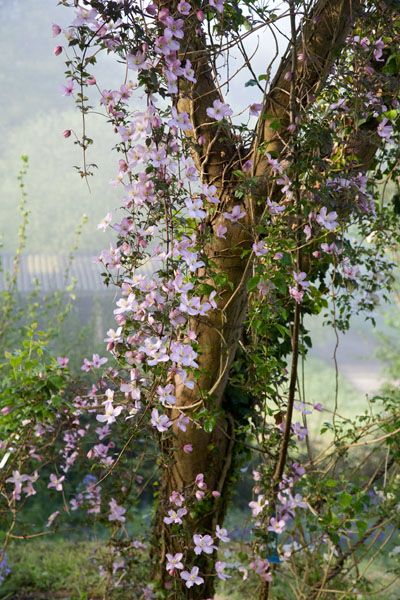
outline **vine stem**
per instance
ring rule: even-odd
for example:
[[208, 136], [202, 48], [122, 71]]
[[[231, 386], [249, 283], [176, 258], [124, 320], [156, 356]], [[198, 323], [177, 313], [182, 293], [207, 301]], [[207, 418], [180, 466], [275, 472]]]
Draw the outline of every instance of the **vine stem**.
[[299, 351], [299, 342], [300, 320], [301, 313], [300, 304], [296, 303], [294, 315], [293, 331], [292, 336], [292, 358], [287, 408], [284, 433], [277, 463], [273, 477], [273, 488], [275, 489], [282, 477], [286, 462], [291, 432], [291, 426], [295, 396], [297, 385], [298, 359]]

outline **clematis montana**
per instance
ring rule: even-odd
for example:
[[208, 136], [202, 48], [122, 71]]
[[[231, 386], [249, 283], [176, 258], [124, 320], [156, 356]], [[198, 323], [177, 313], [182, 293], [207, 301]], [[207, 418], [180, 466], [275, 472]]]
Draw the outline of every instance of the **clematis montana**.
[[218, 121], [230, 116], [234, 113], [233, 112], [229, 105], [224, 103], [217, 99], [213, 102], [213, 106], [206, 109], [206, 112], [209, 117]]
[[186, 587], [189, 588], [193, 587], [195, 585], [200, 585], [204, 583], [204, 579], [203, 578], [199, 576], [199, 568], [195, 565], [191, 570], [190, 572], [186, 571], [183, 571], [180, 575], [181, 577], [185, 582]]
[[209, 535], [205, 535], [195, 534], [193, 537], [193, 541], [195, 545], [194, 550], [195, 554], [199, 555], [204, 552], [206, 554], [212, 554], [216, 547], [213, 542], [213, 538]]

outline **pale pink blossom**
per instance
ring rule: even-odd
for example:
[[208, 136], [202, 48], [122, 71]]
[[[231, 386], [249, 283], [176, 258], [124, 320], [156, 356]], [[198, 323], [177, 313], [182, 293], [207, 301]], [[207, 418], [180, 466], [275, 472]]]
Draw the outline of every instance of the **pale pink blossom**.
[[186, 583], [186, 587], [189, 588], [193, 587], [193, 585], [200, 585], [204, 583], [204, 579], [198, 575], [200, 569], [196, 566], [194, 566], [191, 570], [190, 572], [186, 571], [181, 572], [180, 576]]

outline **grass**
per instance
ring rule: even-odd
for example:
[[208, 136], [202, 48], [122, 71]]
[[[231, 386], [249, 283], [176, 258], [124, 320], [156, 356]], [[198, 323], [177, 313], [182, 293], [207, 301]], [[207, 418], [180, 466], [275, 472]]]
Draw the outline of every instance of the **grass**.
[[103, 597], [104, 585], [99, 574], [96, 558], [99, 547], [98, 543], [86, 541], [76, 542], [60, 539], [49, 541], [43, 541], [33, 540], [15, 544], [10, 547], [8, 553], [8, 561], [11, 572], [0, 588], [0, 596], [2, 600], [17, 598], [24, 593], [37, 593], [37, 597], [40, 598], [40, 593], [51, 592], [53, 598], [60, 598], [71, 600], [92, 600]]
[[[12, 571], [4, 584], [0, 588], [0, 600], [102, 600], [111, 597], [99, 572], [96, 558], [101, 558], [102, 546], [100, 542], [89, 541], [73, 542], [60, 538], [49, 541], [28, 541], [12, 545], [8, 551], [9, 564]], [[367, 577], [376, 592], [364, 593], [360, 596], [360, 600], [399, 600], [398, 590], [395, 585], [388, 587], [395, 577], [392, 571], [395, 566], [395, 558], [390, 558], [387, 553], [376, 558], [368, 570]], [[240, 576], [234, 576], [225, 582], [220, 582], [217, 593], [214, 600], [252, 600], [257, 597], [258, 582], [254, 574], [249, 573], [249, 580], [243, 581]], [[275, 577], [271, 600], [293, 600], [296, 599], [287, 586], [287, 579], [281, 581]], [[238, 545], [234, 543], [233, 550], [224, 559], [228, 563], [235, 562]], [[359, 564], [360, 573], [367, 565], [365, 561]]]

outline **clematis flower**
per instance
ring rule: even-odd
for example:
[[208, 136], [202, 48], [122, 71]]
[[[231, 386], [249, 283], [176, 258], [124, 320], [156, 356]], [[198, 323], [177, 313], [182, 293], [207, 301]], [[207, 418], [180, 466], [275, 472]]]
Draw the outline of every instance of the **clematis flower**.
[[153, 408], [151, 415], [151, 422], [152, 426], [156, 428], [160, 433], [166, 432], [172, 425], [172, 421], [168, 417], [167, 415], [163, 414], [160, 415], [157, 409]]
[[224, 0], [209, 0], [209, 5], [214, 8], [221, 14], [223, 13], [224, 9]]
[[51, 526], [54, 521], [58, 516], [60, 513], [60, 511], [56, 511], [52, 513], [48, 518], [46, 525], [47, 528]]
[[246, 216], [246, 212], [241, 209], [240, 205], [235, 205], [230, 212], [224, 212], [223, 215], [226, 219], [234, 223]]
[[293, 277], [297, 284], [304, 289], [308, 288], [310, 285], [309, 281], [306, 280], [307, 274], [304, 272], [298, 272], [300, 273], [293, 272]]
[[213, 102], [213, 106], [206, 109], [206, 113], [209, 117], [218, 121], [230, 116], [234, 113], [233, 112], [229, 105], [224, 103], [218, 99]]
[[97, 226], [97, 229], [104, 231], [109, 227], [112, 221], [112, 213], [110, 212], [108, 212], [105, 216], [100, 222]]
[[254, 103], [250, 105], [249, 110], [250, 115], [253, 116], [257, 117], [260, 113], [263, 105], [260, 103]]
[[53, 38], [58, 36], [61, 32], [62, 31], [61, 27], [57, 24], [54, 23], [52, 26], [52, 36]]
[[5, 481], [8, 483], [13, 483], [14, 485], [13, 497], [18, 500], [20, 499], [20, 495], [22, 490], [22, 483], [29, 480], [29, 476], [24, 474], [21, 474], [18, 470], [14, 470], [12, 473], [12, 477], [10, 477]]
[[68, 79], [65, 84], [61, 86], [61, 90], [64, 96], [71, 96], [73, 93], [75, 88], [75, 84], [73, 80], [72, 79]]
[[264, 241], [260, 240], [259, 242], [254, 242], [252, 246], [253, 253], [257, 256], [263, 256], [267, 254], [269, 249], [266, 246]]
[[217, 561], [215, 565], [216, 572], [219, 579], [224, 581], [230, 578], [232, 576], [227, 575], [224, 571], [226, 567], [226, 563], [225, 562]]
[[209, 535], [194, 534], [193, 537], [193, 541], [195, 545], [194, 549], [195, 555], [199, 555], [202, 553], [208, 554], [212, 554], [216, 547], [213, 542], [213, 538]]
[[179, 570], [184, 568], [184, 566], [182, 562], [181, 562], [183, 557], [183, 553], [177, 553], [174, 555], [167, 553], [166, 556], [167, 562], [166, 569], [169, 573], [171, 576], [177, 568]]
[[57, 491], [62, 491], [63, 487], [62, 483], [65, 479], [65, 476], [61, 476], [59, 479], [55, 474], [50, 474], [50, 482], [47, 487], [49, 488], [53, 488]]
[[388, 140], [392, 137], [393, 133], [393, 127], [389, 124], [388, 126], [388, 120], [389, 119], [385, 118], [379, 123], [377, 130], [378, 135], [384, 140]]
[[126, 512], [125, 508], [117, 504], [116, 500], [113, 497], [109, 503], [110, 511], [108, 516], [108, 520], [111, 521], [117, 521], [122, 523], [126, 521], [126, 517], [124, 516]]
[[148, 64], [146, 56], [143, 52], [139, 51], [134, 54], [128, 54], [126, 58], [128, 68], [132, 70], [137, 71], [144, 70], [148, 68]]
[[116, 417], [119, 416], [123, 409], [123, 407], [121, 406], [114, 407], [112, 401], [108, 400], [104, 403], [105, 413], [96, 415], [96, 421], [103, 422], [109, 425], [116, 422]]
[[221, 540], [222, 542], [226, 542], [230, 541], [227, 530], [224, 528], [222, 528], [218, 525], [216, 525], [216, 530], [215, 534], [217, 538]]
[[327, 209], [324, 205], [316, 217], [316, 221], [322, 226], [329, 231], [332, 231], [338, 227], [338, 224], [336, 220], [338, 215], [337, 215], [336, 211], [332, 211], [328, 213]]
[[200, 569], [196, 566], [194, 566], [191, 570], [190, 572], [186, 571], [181, 572], [180, 576], [185, 582], [186, 580], [186, 587], [189, 588], [193, 587], [195, 585], [200, 585], [204, 583], [204, 579], [198, 575]]
[[250, 509], [251, 507], [253, 517], [257, 517], [262, 511], [264, 507], [268, 505], [268, 501], [266, 500], [264, 495], [258, 495], [257, 500], [255, 501], [251, 501], [249, 504]]
[[191, 11], [191, 5], [185, 0], [180, 0], [180, 1], [177, 6], [177, 9], [179, 13], [185, 16], [189, 15]]
[[67, 368], [69, 362], [69, 358], [67, 357], [57, 357], [57, 363], [59, 364], [60, 368], [64, 369]]
[[169, 510], [167, 514], [168, 516], [164, 517], [163, 521], [167, 524], [183, 524], [182, 517], [186, 515], [188, 511], [185, 507], [182, 508], [180, 508], [176, 511], [172, 509]]
[[270, 523], [267, 529], [272, 532], [278, 534], [282, 533], [286, 525], [285, 521], [283, 519], [279, 520], [275, 519], [277, 518], [272, 517], [270, 520]]
[[216, 228], [216, 235], [217, 237], [222, 239], [226, 239], [226, 237], [225, 235], [227, 231], [227, 227], [221, 224], [218, 224]]

